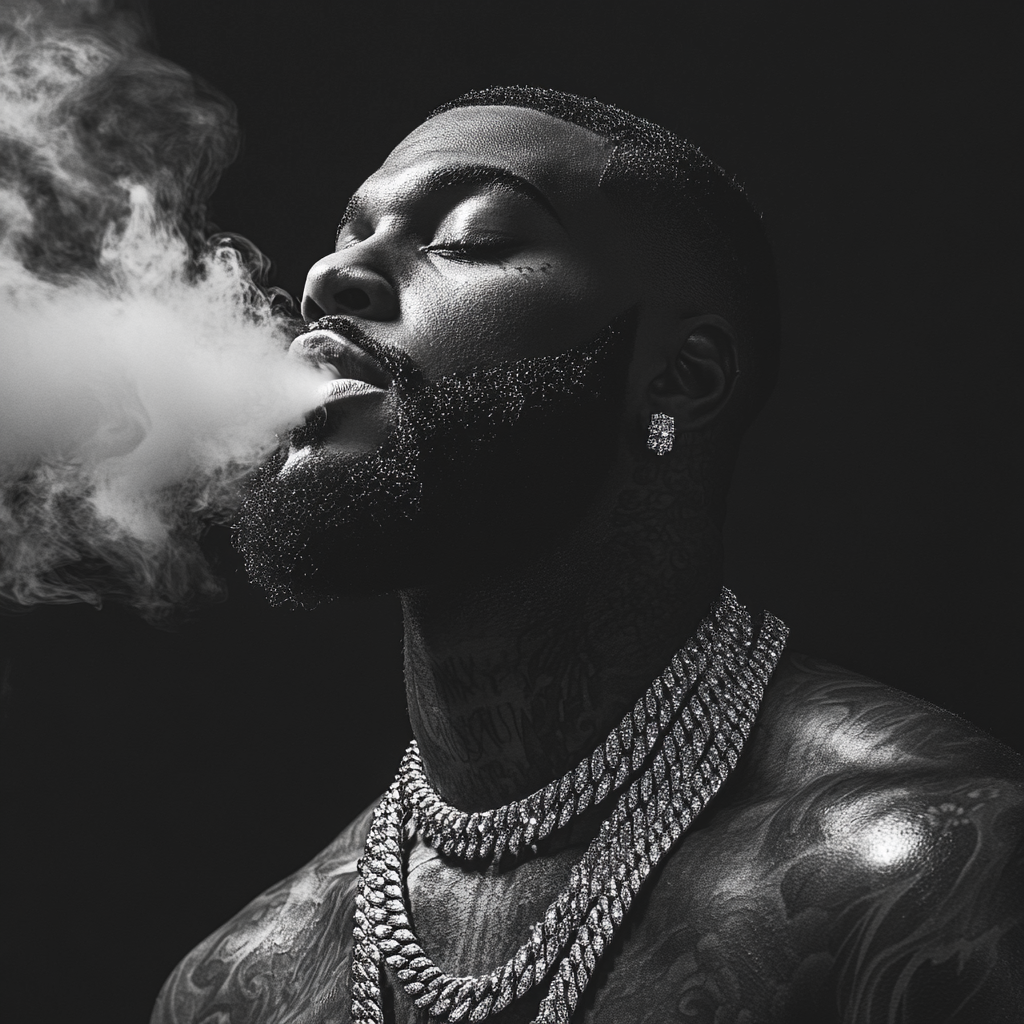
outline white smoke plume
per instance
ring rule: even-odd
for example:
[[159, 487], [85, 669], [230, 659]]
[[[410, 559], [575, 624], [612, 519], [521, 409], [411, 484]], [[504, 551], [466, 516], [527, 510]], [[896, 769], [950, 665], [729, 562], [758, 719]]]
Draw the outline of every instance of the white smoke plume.
[[205, 524], [229, 518], [244, 476], [277, 444], [277, 433], [301, 421], [323, 376], [286, 353], [295, 326], [257, 281], [268, 264], [244, 239], [205, 238], [205, 200], [238, 147], [233, 105], [176, 66], [143, 50], [138, 24], [96, 1], [7, 4], [0, 16], [0, 605], [123, 600], [154, 621], [181, 604], [217, 594], [219, 587], [196, 542]]

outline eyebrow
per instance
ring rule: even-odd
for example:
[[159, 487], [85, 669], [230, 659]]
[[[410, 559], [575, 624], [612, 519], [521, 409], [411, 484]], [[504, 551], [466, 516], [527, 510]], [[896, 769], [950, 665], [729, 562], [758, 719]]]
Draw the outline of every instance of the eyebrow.
[[[449, 188], [469, 185], [482, 188], [491, 185], [500, 185], [529, 199], [546, 211], [560, 226], [564, 227], [562, 220], [547, 197], [535, 186], [524, 178], [503, 169], [485, 165], [469, 164], [440, 168], [427, 174], [416, 183], [417, 198], [439, 192]], [[365, 211], [366, 205], [364, 198], [357, 192], [348, 202], [336, 232], [336, 239], [346, 225]]]

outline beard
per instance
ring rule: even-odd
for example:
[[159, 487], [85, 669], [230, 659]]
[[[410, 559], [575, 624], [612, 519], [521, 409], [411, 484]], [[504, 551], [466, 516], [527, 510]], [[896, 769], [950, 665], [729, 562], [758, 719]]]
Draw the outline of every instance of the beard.
[[[340, 453], [325, 442], [323, 417], [297, 429], [252, 477], [234, 526], [233, 539], [251, 579], [265, 590], [272, 605], [311, 608], [342, 596], [388, 592], [485, 573], [511, 561], [540, 554], [580, 519], [604, 480], [613, 459], [625, 403], [626, 381], [636, 328], [635, 307], [616, 317], [589, 344], [554, 355], [520, 360], [428, 381], [407, 355], [378, 344], [345, 318], [327, 317], [313, 325], [341, 331], [379, 359], [394, 378], [388, 396], [394, 412], [392, 431], [373, 452], [356, 456]], [[309, 454], [282, 474], [291, 447], [309, 447]]]

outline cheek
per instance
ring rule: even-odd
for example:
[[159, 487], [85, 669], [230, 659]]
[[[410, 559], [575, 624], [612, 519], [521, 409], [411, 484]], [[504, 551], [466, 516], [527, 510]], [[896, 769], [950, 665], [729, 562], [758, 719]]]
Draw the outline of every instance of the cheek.
[[504, 361], [558, 353], [588, 342], [619, 310], [612, 307], [610, 290], [583, 273], [558, 268], [540, 261], [515, 263], [482, 272], [474, 270], [423, 289], [416, 300], [407, 301], [402, 317], [414, 335], [415, 350], [409, 351], [430, 377], [488, 366]]

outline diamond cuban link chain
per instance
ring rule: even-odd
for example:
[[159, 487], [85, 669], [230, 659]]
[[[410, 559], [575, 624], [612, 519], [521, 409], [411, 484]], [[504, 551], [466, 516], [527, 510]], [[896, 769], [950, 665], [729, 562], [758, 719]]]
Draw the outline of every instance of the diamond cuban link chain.
[[[385, 963], [413, 1001], [436, 1020], [483, 1022], [551, 975], [536, 1021], [567, 1023], [602, 954], [640, 888], [734, 767], [751, 728], [768, 679], [782, 653], [788, 630], [769, 612], [752, 647], [750, 618], [731, 592], [725, 589], [701, 627], [597, 750], [566, 775], [528, 797], [492, 811], [469, 815], [444, 803], [426, 780], [415, 741], [411, 743], [395, 780], [375, 812], [359, 869], [351, 979], [353, 1020], [383, 1022], [380, 971]], [[411, 927], [404, 877], [404, 827], [411, 817], [424, 840], [447, 855], [469, 861], [497, 861], [505, 850], [514, 855], [613, 793], [620, 795], [562, 890], [513, 956], [489, 975], [456, 977], [444, 973], [423, 950]]]

